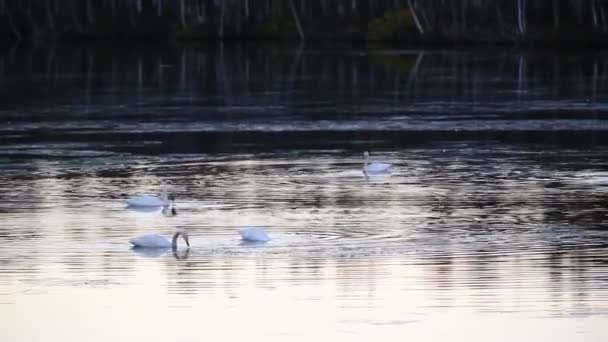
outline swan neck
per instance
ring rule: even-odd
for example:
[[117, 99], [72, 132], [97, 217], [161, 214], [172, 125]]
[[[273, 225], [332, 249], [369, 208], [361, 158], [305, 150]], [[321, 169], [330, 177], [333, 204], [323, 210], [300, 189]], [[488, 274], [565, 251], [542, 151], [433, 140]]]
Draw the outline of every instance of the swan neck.
[[173, 236], [171, 244], [172, 245], [172, 249], [177, 249], [177, 241], [180, 235], [181, 235], [185, 242], [188, 248], [189, 246], [190, 248], [189, 241], [187, 234], [183, 232], [176, 232]]
[[160, 198], [165, 201], [169, 200], [168, 199], [168, 191], [164, 188], [163, 188], [160, 193]]
[[177, 240], [180, 234], [180, 232], [176, 232], [173, 236], [171, 244], [173, 249], [177, 249]]

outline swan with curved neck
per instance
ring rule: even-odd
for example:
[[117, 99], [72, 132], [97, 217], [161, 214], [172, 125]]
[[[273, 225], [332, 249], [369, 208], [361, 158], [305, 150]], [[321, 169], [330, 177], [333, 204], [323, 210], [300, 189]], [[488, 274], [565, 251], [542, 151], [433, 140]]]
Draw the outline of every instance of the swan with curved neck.
[[175, 233], [170, 241], [165, 237], [159, 234], [146, 234], [140, 235], [129, 240], [133, 247], [146, 248], [168, 248], [177, 249], [178, 245], [177, 240], [181, 236], [189, 249], [190, 246], [188, 234], [185, 231], [181, 230]]
[[129, 207], [161, 207], [168, 206], [175, 203], [175, 195], [169, 192], [166, 186], [162, 186], [159, 196], [149, 195], [141, 195], [132, 197], [126, 200]]
[[370, 155], [368, 151], [363, 152], [364, 157], [364, 161], [363, 172], [365, 175], [374, 174], [385, 174], [389, 172], [390, 170], [391, 164], [388, 163], [372, 162], [369, 161], [369, 157]]

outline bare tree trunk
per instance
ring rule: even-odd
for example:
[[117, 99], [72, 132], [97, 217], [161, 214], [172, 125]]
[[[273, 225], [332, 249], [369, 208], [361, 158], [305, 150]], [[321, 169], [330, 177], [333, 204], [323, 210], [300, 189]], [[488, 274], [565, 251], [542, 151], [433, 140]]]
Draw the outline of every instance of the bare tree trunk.
[[414, 7], [412, 3], [412, 0], [408, 0], [408, 7], [411, 14], [413, 18], [417, 29], [420, 35], [423, 35], [424, 33], [424, 28], [423, 28], [419, 19], [417, 15]]
[[600, 6], [600, 17], [602, 24], [602, 31], [604, 31], [605, 33], [607, 26], [607, 19], [605, 14], [605, 10], [603, 6]]
[[458, 20], [459, 19], [458, 12], [458, 6], [456, 1], [455, 0], [451, 0], [451, 17], [452, 29], [451, 27], [452, 32], [460, 32]]
[[[432, 29], [431, 24], [426, 14], [425, 8], [421, 6], [419, 10], [420, 16], [421, 17], [422, 27], [426, 27], [426, 29], [427, 31]], [[418, 4], [416, 3], [415, 7], [418, 7]]]
[[560, 23], [560, 0], [553, 0], [553, 20], [554, 28], [556, 31], [559, 27]]
[[8, 9], [7, 7], [7, 11], [8, 23], [12, 30], [16, 40], [17, 40], [18, 43], [21, 39], [21, 34], [14, 20], [12, 15]]
[[186, 27], [186, 19], [185, 0], [180, 0], [180, 19], [181, 27], [184, 28]]
[[[345, 15], [345, 9], [341, 1], [339, 0], [334, 0], [337, 1], [338, 16], [340, 17], [344, 17]], [[291, 1], [293, 0], [289, 0]]]
[[206, 7], [204, 4], [199, 3], [198, 5], [197, 12], [197, 19], [199, 23], [205, 23], [206, 21], [207, 16]]
[[525, 35], [527, 31], [526, 14], [526, 0], [518, 0], [517, 4], [518, 16], [518, 30], [520, 35]]
[[27, 5], [27, 19], [29, 23], [29, 27], [31, 28], [32, 34], [33, 36], [37, 36], [39, 31], [36, 23], [32, 13], [32, 4], [28, 2]]
[[293, 1], [295, 0], [289, 0], [289, 3], [292, 14], [298, 31], [299, 36], [301, 41], [305, 40], [305, 37], [303, 29], [299, 19], [298, 14], [294, 3]]
[[89, 24], [93, 23], [94, 21], [93, 4], [92, 6], [91, 0], [87, 0], [86, 3], [86, 11], [87, 19]]
[[220, 39], [223, 39], [224, 33], [224, 23], [225, 7], [224, 0], [221, 0], [220, 11], [220, 19], [218, 31], [218, 35]]
[[163, 15], [163, 1], [161, 0], [156, 0], [157, 14], [159, 17]]
[[45, 4], [45, 11], [48, 27], [53, 31], [55, 26], [54, 23], [53, 13], [51, 7], [51, 1], [46, 1]]
[[461, 29], [462, 31], [466, 31], [467, 25], [467, 12], [468, 8], [467, 3], [468, 5], [468, 0], [461, 0], [461, 21], [460, 19], [461, 25]]
[[242, 12], [240, 2], [237, 2], [236, 21], [236, 32], [237, 36], [240, 36], [242, 29]]
[[496, 16], [498, 28], [498, 32], [499, 32], [501, 36], [505, 36], [506, 31], [505, 28], [505, 23], [504, 16], [503, 16], [499, 1], [495, 1], [495, 6]]
[[592, 15], [592, 17], [593, 26], [596, 30], [598, 26], [598, 17], [596, 3], [597, 0], [591, 0], [590, 3]]

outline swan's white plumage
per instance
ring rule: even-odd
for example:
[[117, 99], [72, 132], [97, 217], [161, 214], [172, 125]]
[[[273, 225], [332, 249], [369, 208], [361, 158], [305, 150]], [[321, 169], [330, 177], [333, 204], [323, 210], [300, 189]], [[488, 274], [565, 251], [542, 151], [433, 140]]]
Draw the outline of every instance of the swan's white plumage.
[[239, 230], [239, 232], [243, 240], [248, 241], [261, 242], [265, 242], [270, 240], [269, 236], [267, 235], [265, 231], [261, 228], [249, 227], [251, 228], [244, 228]]
[[156, 196], [146, 195], [142, 195], [129, 198], [127, 201], [128, 206], [137, 207], [154, 207], [167, 206], [169, 205], [169, 201]]
[[135, 247], [158, 248], [168, 248], [172, 247], [171, 241], [161, 235], [157, 234], [143, 234], [145, 235], [140, 235], [129, 240], [129, 242]]
[[373, 162], [364, 166], [364, 171], [371, 174], [378, 173], [385, 173], [390, 171], [391, 164], [385, 163], [379, 163]]
[[369, 162], [368, 160], [369, 156], [369, 152], [365, 151], [364, 154], [365, 161], [364, 163], [363, 170], [364, 174], [381, 174], [390, 172], [391, 164], [387, 163], [375, 162]]
[[127, 205], [131, 207], [153, 207], [166, 206], [170, 205], [168, 189], [166, 186], [162, 186], [161, 191], [159, 196], [151, 195], [141, 195], [132, 197], [127, 200]]

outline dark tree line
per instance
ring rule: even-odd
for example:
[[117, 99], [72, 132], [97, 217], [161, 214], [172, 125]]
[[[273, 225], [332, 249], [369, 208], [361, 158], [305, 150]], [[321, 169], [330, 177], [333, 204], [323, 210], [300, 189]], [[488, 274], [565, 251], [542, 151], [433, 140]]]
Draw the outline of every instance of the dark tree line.
[[608, 0], [255, 0], [0, 0], [0, 34], [13, 39], [43, 39], [49, 37], [89, 37], [119, 36], [128, 37], [145, 36], [154, 37], [174, 35], [182, 37], [216, 39], [245, 38], [353, 39], [422, 41], [433, 42], [467, 41], [472, 42], [486, 41], [499, 42], [528, 41], [604, 41], [608, 32]]

